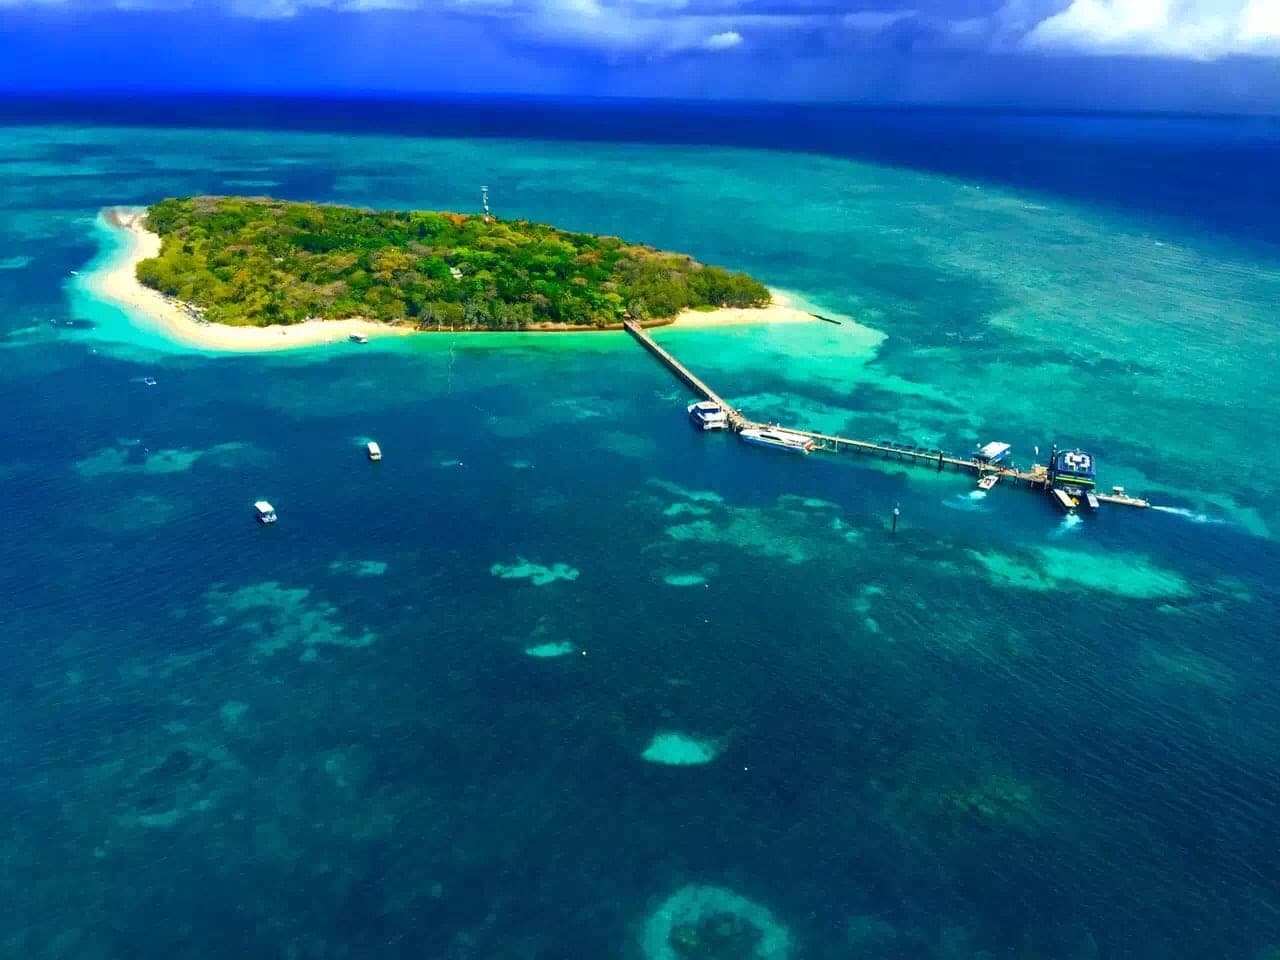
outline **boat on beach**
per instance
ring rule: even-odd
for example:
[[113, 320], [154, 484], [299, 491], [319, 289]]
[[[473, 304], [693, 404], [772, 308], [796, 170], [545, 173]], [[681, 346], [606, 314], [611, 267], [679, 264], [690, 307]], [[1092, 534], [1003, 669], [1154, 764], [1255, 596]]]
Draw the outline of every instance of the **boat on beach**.
[[348, 340], [353, 343], [362, 344], [368, 344], [368, 336], [361, 334], [355, 333], [348, 336]]
[[758, 445], [805, 454], [809, 453], [815, 448], [815, 444], [809, 437], [782, 429], [769, 427], [762, 428], [746, 428], [739, 433], [739, 437], [746, 442]]
[[687, 411], [691, 421], [695, 426], [703, 430], [728, 429], [728, 418], [727, 413], [721, 405], [709, 400], [703, 400], [688, 405]]

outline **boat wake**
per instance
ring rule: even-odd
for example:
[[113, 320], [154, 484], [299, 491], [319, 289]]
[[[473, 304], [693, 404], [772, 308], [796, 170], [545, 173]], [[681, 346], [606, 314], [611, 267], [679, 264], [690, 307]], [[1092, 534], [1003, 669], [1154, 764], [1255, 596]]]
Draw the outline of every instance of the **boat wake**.
[[943, 501], [944, 506], [951, 509], [974, 512], [985, 512], [987, 509], [983, 502], [987, 497], [987, 492], [982, 490], [972, 490], [965, 493], [952, 496]]
[[1152, 504], [1150, 509], [1156, 511], [1185, 518], [1195, 523], [1204, 524], [1226, 524], [1230, 521], [1220, 518], [1215, 518], [1187, 508], [1156, 505]]
[[1083, 522], [1083, 518], [1077, 514], [1072, 513], [1064, 516], [1060, 522], [1054, 529], [1050, 535], [1054, 537], [1061, 537], [1069, 534], [1073, 531], [1077, 530]]

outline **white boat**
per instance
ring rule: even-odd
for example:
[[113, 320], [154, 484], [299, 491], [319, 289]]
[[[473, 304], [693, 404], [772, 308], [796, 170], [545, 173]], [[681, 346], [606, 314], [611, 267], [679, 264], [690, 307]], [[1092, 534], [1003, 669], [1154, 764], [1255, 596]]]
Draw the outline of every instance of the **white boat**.
[[693, 424], [703, 430], [728, 429], [728, 419], [726, 411], [718, 404], [709, 400], [703, 400], [688, 405], [687, 411]]
[[369, 460], [376, 462], [382, 460], [382, 452], [378, 443], [373, 441], [369, 441], [366, 448]]
[[264, 500], [254, 502], [254, 508], [259, 522], [263, 524], [275, 523], [278, 518], [275, 509], [272, 504]]
[[351, 342], [359, 344], [366, 344], [368, 341], [368, 336], [361, 334], [351, 334], [347, 339]]
[[745, 428], [739, 434], [741, 439], [749, 443], [806, 454], [813, 450], [815, 445], [811, 439], [803, 435], [776, 428]]
[[1000, 478], [1000, 475], [996, 473], [990, 473], [981, 477], [977, 483], [978, 488], [985, 491], [989, 491], [996, 485]]

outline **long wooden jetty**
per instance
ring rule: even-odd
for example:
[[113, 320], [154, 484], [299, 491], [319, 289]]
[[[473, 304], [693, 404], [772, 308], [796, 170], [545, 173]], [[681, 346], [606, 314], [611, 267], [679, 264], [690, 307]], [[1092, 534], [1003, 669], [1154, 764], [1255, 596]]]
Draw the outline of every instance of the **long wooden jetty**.
[[714, 391], [668, 351], [659, 345], [639, 324], [632, 320], [624, 320], [624, 327], [646, 350], [654, 356], [678, 378], [702, 398], [714, 402], [725, 411], [731, 427], [735, 432], [750, 424], [737, 410]]
[[[816, 450], [871, 455], [924, 467], [931, 467], [940, 472], [948, 468], [981, 476], [994, 476], [1001, 480], [1043, 491], [1049, 488], [1049, 474], [1045, 465], [1035, 465], [1029, 470], [992, 464], [973, 458], [960, 458], [941, 451], [842, 437], [810, 430], [751, 420], [725, 400], [667, 350], [661, 346], [635, 321], [625, 320], [623, 326], [632, 337], [681, 381], [703, 399], [713, 401], [726, 412], [730, 429], [737, 433], [744, 429], [771, 427], [811, 439]], [[1113, 494], [1094, 493], [1099, 502], [1144, 508], [1150, 505], [1148, 501], [1126, 495], [1118, 487]]]

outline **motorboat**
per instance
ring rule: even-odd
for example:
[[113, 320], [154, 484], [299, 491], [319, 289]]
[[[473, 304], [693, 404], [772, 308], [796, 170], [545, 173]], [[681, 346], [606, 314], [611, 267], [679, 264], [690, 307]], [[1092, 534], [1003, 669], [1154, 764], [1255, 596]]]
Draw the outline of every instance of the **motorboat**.
[[802, 434], [794, 433], [780, 428], [764, 427], [762, 428], [746, 428], [739, 433], [739, 437], [746, 442], [758, 445], [805, 454], [811, 452], [815, 447], [813, 440]]
[[278, 518], [275, 509], [271, 503], [264, 500], [254, 502], [254, 508], [258, 521], [263, 524], [269, 524], [277, 522]]
[[376, 462], [382, 460], [382, 452], [378, 443], [373, 441], [369, 441], [366, 446], [368, 458], [371, 461]]

